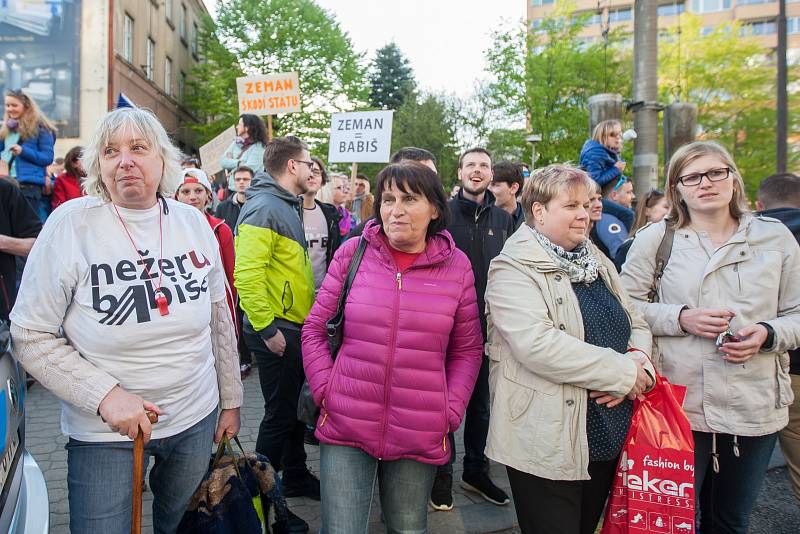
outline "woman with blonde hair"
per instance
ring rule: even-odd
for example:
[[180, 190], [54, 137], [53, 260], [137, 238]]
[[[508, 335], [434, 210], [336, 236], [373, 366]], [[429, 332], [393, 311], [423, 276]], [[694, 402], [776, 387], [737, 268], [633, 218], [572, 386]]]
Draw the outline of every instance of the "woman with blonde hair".
[[0, 159], [5, 164], [0, 166], [6, 168], [6, 173], [0, 170], [0, 174], [7, 174], [19, 183], [22, 194], [29, 202], [44, 223], [50, 211], [50, 198], [43, 198], [43, 189], [50, 181], [46, 168], [53, 162], [56, 128], [41, 112], [33, 99], [21, 90], [8, 90], [5, 96], [5, 106], [4, 121], [0, 131]]
[[584, 171], [567, 165], [552, 165], [536, 172], [524, 187], [521, 200], [527, 223], [511, 236], [490, 266], [486, 298], [492, 415], [485, 455], [506, 466], [520, 526], [524, 534], [589, 534], [594, 533], [613, 482], [619, 455], [632, 417], [633, 401], [653, 385], [654, 372], [646, 357], [651, 349], [651, 335], [646, 323], [632, 307], [612, 263], [586, 238], [591, 180]]
[[[788, 407], [792, 402], [788, 350], [800, 345], [800, 248], [790, 231], [778, 220], [752, 215], [748, 210], [743, 179], [728, 151], [714, 142], [693, 142], [678, 149], [670, 160], [666, 185], [670, 209], [668, 218], [639, 231], [628, 254], [621, 281], [651, 327], [661, 356], [657, 361], [661, 371], [671, 382], [688, 386], [684, 404], [695, 438], [695, 496], [699, 496], [701, 488], [711, 492], [702, 507], [698, 498], [696, 509], [705, 533], [711, 525], [731, 533], [747, 533], [750, 516], [780, 429], [788, 423]], [[672, 247], [666, 265], [657, 272], [656, 257], [662, 242]]]
[[[11, 318], [14, 356], [37, 381], [61, 399], [61, 427], [67, 437], [67, 479], [71, 532], [106, 534], [130, 533], [133, 469], [132, 441], [141, 430], [144, 436], [146, 460], [156, 458], [148, 480], [153, 496], [153, 527], [157, 534], [174, 533], [193, 494], [207, 471], [209, 449], [225, 434], [232, 438], [238, 431], [242, 394], [234, 326], [226, 302], [225, 275], [216, 239], [200, 211], [169, 198], [182, 177], [178, 151], [155, 116], [144, 109], [122, 108], [103, 116], [83, 156], [86, 196], [61, 206], [49, 220], [33, 246]], [[151, 425], [145, 411], [157, 412], [161, 420]]]

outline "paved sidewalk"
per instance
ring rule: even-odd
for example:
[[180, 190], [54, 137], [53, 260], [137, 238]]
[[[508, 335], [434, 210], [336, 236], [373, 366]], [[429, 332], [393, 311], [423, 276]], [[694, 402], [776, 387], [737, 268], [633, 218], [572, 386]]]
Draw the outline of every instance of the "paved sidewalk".
[[[27, 447], [43, 470], [49, 493], [51, 534], [69, 534], [69, 518], [67, 497], [65, 437], [60, 434], [60, 409], [57, 399], [38, 384], [29, 390], [26, 400], [26, 433]], [[429, 514], [429, 530], [430, 534], [445, 533], [468, 533], [473, 534], [506, 531], [514, 527], [516, 520], [513, 504], [501, 507], [489, 503], [474, 494], [466, 492], [455, 482], [454, 487], [455, 508], [449, 512], [436, 512], [431, 510]], [[242, 425], [240, 436], [245, 449], [253, 450], [263, 412], [263, 403], [256, 370], [245, 382], [245, 400], [241, 411]], [[318, 502], [304, 498], [288, 499], [290, 509], [309, 523], [312, 533], [317, 532], [320, 525], [320, 510]], [[143, 534], [152, 534], [152, 520], [151, 516], [152, 494], [146, 491], [143, 504]], [[315, 474], [319, 473], [319, 447], [306, 446], [309, 467]], [[491, 471], [493, 480], [510, 494], [504, 468], [494, 464]], [[379, 505], [376, 498], [371, 517], [370, 533], [384, 533], [380, 518]], [[460, 460], [456, 466], [455, 480], [460, 480], [461, 466]], [[457, 433], [458, 449], [463, 450], [461, 433]]]
[[[26, 400], [26, 436], [28, 448], [43, 470], [49, 491], [51, 534], [67, 534], [69, 521], [67, 497], [65, 437], [61, 435], [59, 423], [60, 409], [56, 398], [38, 384], [29, 390]], [[455, 509], [450, 512], [435, 512], [431, 510], [429, 514], [429, 532], [433, 534], [470, 533], [518, 533], [513, 503], [502, 508], [484, 501], [479, 497], [464, 491], [455, 483]], [[793, 497], [785, 466], [769, 470], [751, 520], [750, 534], [785, 534], [796, 533], [800, 524], [800, 507]], [[263, 404], [256, 371], [245, 382], [245, 401], [242, 411], [242, 429], [240, 434], [245, 448], [254, 449], [259, 424], [263, 414]], [[318, 532], [320, 517], [319, 503], [305, 498], [289, 499], [290, 508], [311, 525], [311, 532]], [[147, 491], [144, 495], [143, 533], [152, 534], [151, 504], [153, 495]], [[384, 532], [380, 519], [379, 506], [376, 499], [371, 518], [370, 534]], [[497, 465], [492, 465], [492, 478], [510, 494], [504, 469]], [[317, 474], [319, 469], [319, 448], [307, 446], [310, 468]], [[458, 462], [455, 480], [460, 480], [460, 462]], [[772, 466], [782, 465], [777, 454]], [[461, 442], [460, 432], [457, 439]]]

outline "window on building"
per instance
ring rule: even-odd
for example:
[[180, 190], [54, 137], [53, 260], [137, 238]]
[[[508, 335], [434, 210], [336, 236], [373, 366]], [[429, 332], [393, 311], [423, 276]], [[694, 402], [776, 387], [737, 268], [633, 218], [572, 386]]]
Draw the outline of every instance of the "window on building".
[[197, 24], [193, 22], [192, 26], [191, 45], [191, 51], [195, 59], [198, 59], [198, 36], [199, 32]]
[[181, 4], [180, 8], [179, 23], [178, 21], [179, 27], [179, 35], [182, 40], [186, 43], [186, 35], [187, 29], [186, 25], [187, 21], [187, 9], [185, 5]]
[[573, 21], [577, 21], [579, 19], [586, 16], [586, 25], [594, 25], [602, 23], [602, 13], [595, 11], [584, 11], [573, 14]]
[[124, 17], [123, 38], [123, 58], [129, 62], [133, 62], [134, 40], [134, 21], [132, 17], [126, 13]]
[[172, 20], [173, 16], [173, 4], [172, 0], [165, 0], [164, 4], [165, 8], [165, 15], [167, 20]]
[[531, 5], [534, 7], [542, 6], [544, 5], [553, 4], [555, 0], [531, 0]]
[[186, 74], [181, 70], [178, 82], [178, 97], [181, 102], [183, 102], [185, 97]]
[[741, 32], [744, 35], [753, 35], [757, 36], [762, 35], [768, 35], [777, 33], [777, 25], [775, 19], [770, 19], [766, 20], [763, 20], [751, 22], [747, 22], [742, 25]]
[[684, 0], [679, 2], [672, 2], [658, 6], [657, 11], [658, 16], [671, 16], [680, 14], [685, 12], [685, 4]]
[[787, 34], [800, 34], [800, 17], [787, 17]]
[[609, 22], [613, 23], [616, 22], [620, 22], [629, 21], [633, 19], [633, 12], [632, 8], [629, 7], [625, 8], [621, 8], [613, 9], [609, 10]]
[[168, 96], [172, 96], [172, 61], [170, 57], [166, 57], [165, 61], [164, 72], [164, 88], [165, 92]]
[[148, 38], [146, 45], [146, 59], [144, 67], [146, 77], [151, 80], [153, 79], [154, 75], [154, 65], [155, 47], [155, 43], [152, 38]]
[[770, 3], [776, 0], [737, 0], [737, 6], [744, 5], [755, 4], [759, 4]]
[[696, 13], [707, 13], [727, 10], [731, 8], [731, 0], [692, 0], [692, 11]]

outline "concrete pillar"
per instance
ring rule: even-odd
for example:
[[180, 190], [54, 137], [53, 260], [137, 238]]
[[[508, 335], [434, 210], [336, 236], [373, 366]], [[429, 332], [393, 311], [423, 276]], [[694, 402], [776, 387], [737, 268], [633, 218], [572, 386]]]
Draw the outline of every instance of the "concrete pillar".
[[658, 0], [639, 0], [634, 3], [634, 62], [633, 103], [631, 107], [634, 112], [634, 128], [638, 135], [634, 145], [634, 156], [633, 167], [634, 189], [637, 196], [641, 198], [651, 189], [657, 186], [658, 178], [658, 113], [661, 108], [657, 101], [658, 92], [657, 81], [657, 37], [658, 33], [657, 22]]
[[623, 109], [623, 99], [622, 95], [613, 93], [605, 93], [590, 96], [588, 101], [589, 109], [589, 136], [590, 138], [596, 125], [603, 121], [611, 119], [621, 120]]
[[690, 103], [676, 102], [665, 107], [663, 117], [663, 133], [665, 166], [667, 165], [673, 153], [681, 146], [695, 140], [697, 129], [697, 109], [696, 105]]

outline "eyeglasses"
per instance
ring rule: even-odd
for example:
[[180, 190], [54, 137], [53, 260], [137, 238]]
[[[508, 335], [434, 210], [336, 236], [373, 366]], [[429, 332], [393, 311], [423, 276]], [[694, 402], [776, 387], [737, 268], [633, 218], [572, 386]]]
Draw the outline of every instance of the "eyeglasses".
[[690, 187], [699, 186], [704, 176], [711, 182], [723, 181], [729, 177], [731, 169], [727, 167], [722, 168], [716, 168], [700, 173], [694, 173], [682, 176], [678, 178], [678, 182], [685, 186]]
[[303, 163], [307, 165], [308, 165], [309, 169], [313, 172], [314, 168], [314, 162], [312, 161], [296, 160], [296, 159], [292, 161], [294, 161], [298, 163]]
[[322, 175], [322, 171], [318, 168], [312, 168], [312, 174], [316, 176], [320, 176]]

